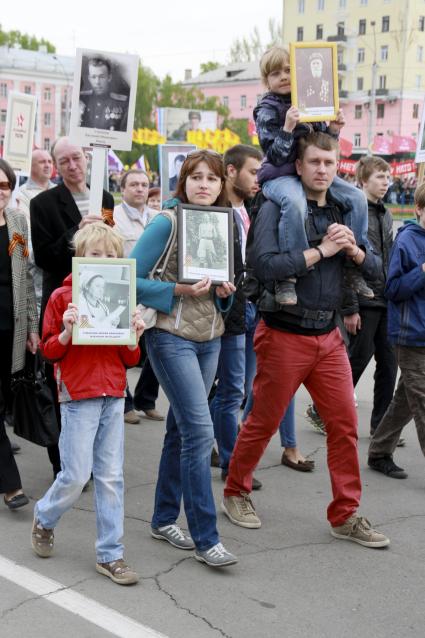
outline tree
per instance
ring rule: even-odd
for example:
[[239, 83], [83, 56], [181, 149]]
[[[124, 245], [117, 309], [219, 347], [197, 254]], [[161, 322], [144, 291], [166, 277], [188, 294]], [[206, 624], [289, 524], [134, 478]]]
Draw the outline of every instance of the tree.
[[268, 24], [269, 34], [268, 38], [269, 42], [265, 45], [262, 44], [258, 28], [256, 26], [250, 35], [241, 39], [236, 39], [231, 46], [229, 55], [230, 63], [257, 61], [261, 56], [263, 52], [272, 46], [281, 43], [281, 26], [275, 20], [271, 18]]
[[216, 70], [222, 66], [220, 63], [212, 61], [207, 61], [209, 62], [201, 63], [200, 66], [200, 72], [201, 74]]
[[159, 97], [156, 105], [159, 107], [174, 107], [190, 109], [211, 110], [216, 110], [220, 116], [226, 117], [229, 113], [229, 109], [221, 104], [219, 98], [215, 96], [207, 97], [199, 89], [192, 87], [186, 87], [179, 83], [174, 83], [171, 76], [167, 75], [161, 83], [159, 91]]
[[7, 46], [12, 47], [17, 46], [20, 48], [27, 50], [38, 50], [40, 45], [44, 45], [49, 53], [56, 53], [56, 47], [50, 42], [44, 38], [38, 39], [33, 35], [24, 34], [17, 30], [4, 31], [0, 24], [0, 46]]
[[160, 85], [160, 81], [151, 69], [140, 64], [138, 71], [138, 77], [136, 98], [135, 117], [134, 128], [152, 128], [153, 122], [153, 111]]

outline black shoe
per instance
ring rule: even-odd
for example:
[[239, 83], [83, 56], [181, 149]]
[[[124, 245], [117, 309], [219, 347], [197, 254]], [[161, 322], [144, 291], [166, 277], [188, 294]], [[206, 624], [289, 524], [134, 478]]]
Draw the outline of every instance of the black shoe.
[[370, 468], [382, 473], [389, 477], [393, 478], [402, 479], [407, 478], [408, 474], [403, 470], [405, 469], [399, 467], [395, 464], [390, 456], [378, 458], [368, 457], [368, 464]]
[[219, 457], [218, 453], [214, 447], [213, 448], [211, 453], [211, 457], [210, 466], [213, 467], [219, 467]]
[[289, 279], [276, 282], [275, 287], [275, 299], [278, 304], [283, 305], [297, 305], [297, 296], [295, 291], [295, 287], [296, 279]]
[[[252, 483], [252, 490], [259, 490], [262, 488], [262, 484], [259, 480], [254, 477], [253, 476]], [[221, 474], [221, 479], [224, 483], [226, 481], [228, 474], [228, 470], [222, 469]]]
[[19, 445], [14, 442], [11, 441], [11, 446], [12, 452], [14, 455], [20, 452], [21, 448]]

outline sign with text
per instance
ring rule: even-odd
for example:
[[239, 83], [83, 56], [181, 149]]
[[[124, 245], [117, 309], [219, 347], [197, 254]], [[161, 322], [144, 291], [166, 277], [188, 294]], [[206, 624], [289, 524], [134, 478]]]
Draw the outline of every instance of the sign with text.
[[23, 93], [15, 92], [10, 92], [8, 101], [6, 121], [5, 134], [3, 157], [12, 167], [15, 171], [30, 172], [34, 136], [37, 99], [35, 96]]

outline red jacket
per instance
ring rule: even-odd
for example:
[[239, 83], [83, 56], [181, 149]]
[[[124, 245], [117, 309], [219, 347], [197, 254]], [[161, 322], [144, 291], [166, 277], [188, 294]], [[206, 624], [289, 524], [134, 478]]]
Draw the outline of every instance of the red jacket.
[[126, 346], [72, 345], [71, 341], [65, 346], [60, 343], [58, 338], [63, 329], [63, 314], [72, 300], [72, 276], [70, 275], [64, 279], [62, 287], [54, 290], [48, 302], [45, 312], [43, 323], [43, 331], [40, 348], [44, 358], [51, 362], [55, 362], [55, 377], [57, 382], [59, 402], [108, 396], [121, 398], [125, 396], [126, 380], [126, 368], [136, 365], [140, 357], [139, 346], [133, 352]]

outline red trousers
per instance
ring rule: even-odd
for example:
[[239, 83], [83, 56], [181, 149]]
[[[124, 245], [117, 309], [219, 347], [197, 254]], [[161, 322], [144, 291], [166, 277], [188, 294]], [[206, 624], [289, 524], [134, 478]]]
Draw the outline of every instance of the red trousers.
[[224, 496], [238, 496], [242, 493], [249, 493], [252, 488], [252, 475], [271, 438], [277, 430], [282, 416], [299, 386], [303, 383], [309, 392], [326, 426], [327, 458], [331, 481], [333, 497], [327, 512], [329, 522], [333, 526], [340, 526], [358, 509], [361, 492], [361, 484], [357, 448], [357, 416], [354, 403], [351, 367], [339, 329], [335, 329], [327, 334], [319, 336], [306, 336], [289, 333], [267, 327], [263, 320], [259, 322], [254, 339], [254, 346], [257, 358], [257, 370], [253, 385], [253, 407], [239, 435], [231, 458]]

